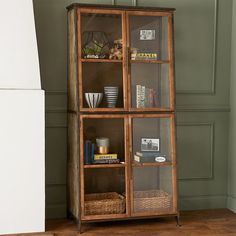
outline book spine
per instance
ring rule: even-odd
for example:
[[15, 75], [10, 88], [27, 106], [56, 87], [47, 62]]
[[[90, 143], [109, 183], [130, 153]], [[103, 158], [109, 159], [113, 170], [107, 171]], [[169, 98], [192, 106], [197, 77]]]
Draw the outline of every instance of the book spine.
[[95, 154], [94, 156], [94, 160], [99, 160], [110, 159], [108, 160], [113, 159], [117, 159], [117, 154], [109, 154], [105, 155]]
[[118, 159], [106, 159], [108, 160], [105, 159], [103, 160], [94, 160], [94, 162], [92, 163], [97, 164], [115, 164], [120, 163], [120, 160]]
[[90, 157], [89, 159], [91, 151], [90, 148], [90, 144], [92, 143], [88, 140], [86, 140], [85, 142], [85, 146], [84, 161], [85, 164], [90, 164], [90, 159], [89, 161]]
[[143, 109], [145, 106], [145, 86], [141, 86], [141, 104], [140, 104]]
[[137, 108], [141, 108], [141, 87], [143, 86], [139, 85], [136, 85], [136, 106]]
[[135, 155], [134, 155], [134, 159], [136, 162], [140, 162], [140, 158], [141, 159], [139, 156]]
[[91, 145], [91, 150], [90, 163], [93, 163], [94, 159], [95, 145], [93, 142]]

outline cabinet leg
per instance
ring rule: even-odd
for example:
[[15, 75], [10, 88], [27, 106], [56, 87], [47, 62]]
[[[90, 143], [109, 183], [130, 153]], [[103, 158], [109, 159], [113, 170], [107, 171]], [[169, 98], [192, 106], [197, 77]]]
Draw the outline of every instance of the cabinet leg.
[[176, 217], [175, 215], [176, 222], [176, 226], [181, 227], [180, 221], [180, 217], [179, 213]]
[[77, 221], [78, 233], [81, 234], [82, 234], [82, 224], [80, 220]]

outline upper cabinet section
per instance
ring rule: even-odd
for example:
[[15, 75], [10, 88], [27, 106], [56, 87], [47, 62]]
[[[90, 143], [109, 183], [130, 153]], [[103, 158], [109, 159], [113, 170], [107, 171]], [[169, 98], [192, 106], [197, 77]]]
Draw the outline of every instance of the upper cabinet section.
[[115, 10], [95, 9], [78, 9], [78, 39], [79, 71], [80, 111], [89, 112], [108, 112], [123, 111], [127, 110], [126, 93], [126, 69], [124, 57], [125, 49], [125, 12]]
[[[76, 7], [72, 9], [75, 15], [75, 33], [77, 53], [76, 57], [68, 59], [76, 64], [76, 82], [70, 83], [71, 91], [76, 93], [78, 103], [77, 110], [83, 112], [124, 112], [131, 111], [135, 112], [166, 111], [174, 111], [175, 103], [173, 39], [173, 10], [155, 9], [148, 11], [136, 8], [124, 8], [118, 7], [117, 9], [110, 7], [110, 9], [95, 7]], [[76, 85], [76, 90], [72, 88]]]
[[146, 111], [170, 111], [174, 110], [174, 80], [173, 55], [172, 22], [172, 15], [161, 12], [149, 12], [129, 11], [127, 14], [127, 43], [129, 54], [129, 64], [128, 71], [130, 94], [129, 92], [130, 110], [135, 111], [139, 110]]

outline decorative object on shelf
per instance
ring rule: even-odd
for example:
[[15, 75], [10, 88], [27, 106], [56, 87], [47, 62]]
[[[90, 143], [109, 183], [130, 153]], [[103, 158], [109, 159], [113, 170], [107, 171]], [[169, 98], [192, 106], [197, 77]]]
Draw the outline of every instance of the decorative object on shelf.
[[114, 108], [116, 105], [118, 97], [118, 87], [114, 87], [108, 86], [110, 87], [106, 86], [108, 87], [104, 87], [104, 92], [106, 97], [107, 103], [108, 108]]
[[85, 194], [85, 215], [98, 215], [117, 214], [121, 214], [125, 212], [125, 197], [115, 192], [110, 192], [106, 193], [99, 193]]
[[149, 151], [147, 152], [151, 151], [151, 152], [155, 151], [159, 151], [159, 149], [160, 139], [158, 138], [141, 138], [141, 151]]
[[123, 56], [122, 49], [122, 39], [118, 39], [114, 41], [114, 45], [113, 46], [110, 50], [109, 60], [110, 59], [112, 59], [121, 60]]
[[103, 97], [103, 93], [85, 93], [85, 95], [86, 101], [89, 107], [92, 108], [97, 108], [101, 102]]
[[131, 60], [135, 60], [137, 58], [138, 48], [131, 48]]
[[160, 210], [164, 211], [168, 211], [171, 209], [172, 205], [172, 196], [168, 193], [162, 190], [150, 190], [146, 191], [134, 191], [134, 211], [137, 212], [142, 211], [140, 212], [146, 211], [150, 212], [151, 211], [156, 211]]
[[157, 96], [156, 90], [152, 88], [148, 88], [144, 86], [140, 85], [136, 85], [136, 107], [139, 108], [149, 108], [158, 107]]
[[155, 30], [140, 30], [140, 40], [155, 40]]
[[109, 153], [109, 138], [103, 137], [99, 138], [97, 138], [96, 141], [97, 146], [98, 150], [98, 153], [101, 154], [105, 154]]
[[84, 31], [82, 35], [82, 43], [83, 41], [82, 50], [82, 54], [83, 58], [99, 58], [101, 59], [108, 58], [109, 54], [109, 42], [106, 33], [102, 31]]

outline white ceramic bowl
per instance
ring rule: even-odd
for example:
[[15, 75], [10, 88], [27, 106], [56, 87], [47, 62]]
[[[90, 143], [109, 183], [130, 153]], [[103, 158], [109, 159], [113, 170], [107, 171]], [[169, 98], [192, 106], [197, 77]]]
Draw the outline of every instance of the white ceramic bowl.
[[101, 102], [103, 97], [103, 93], [85, 93], [85, 98], [87, 103], [90, 108], [97, 108]]

